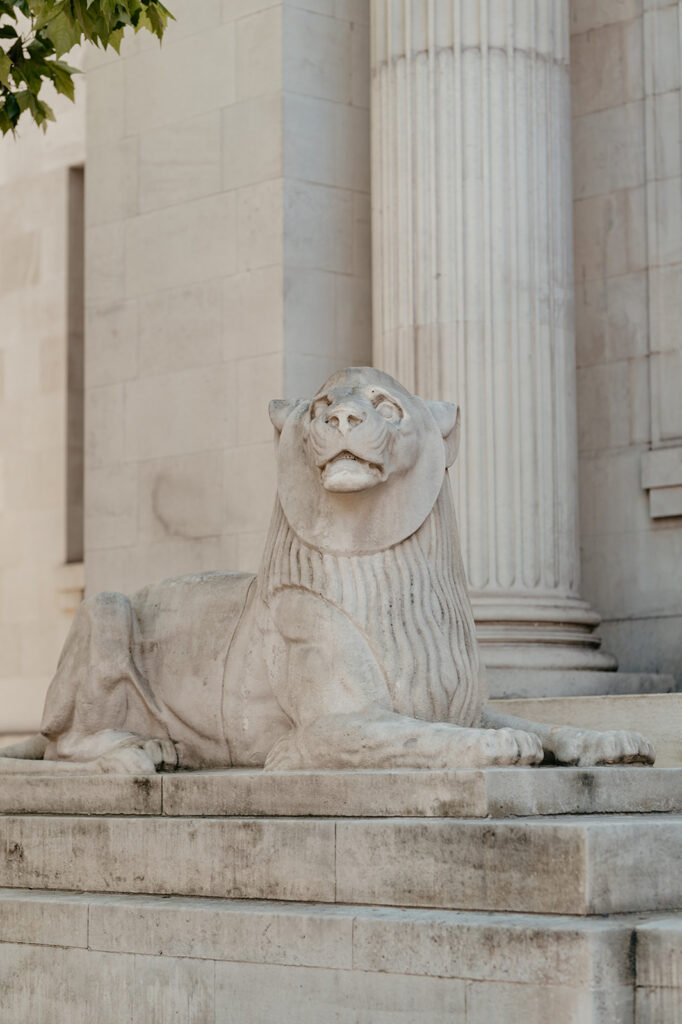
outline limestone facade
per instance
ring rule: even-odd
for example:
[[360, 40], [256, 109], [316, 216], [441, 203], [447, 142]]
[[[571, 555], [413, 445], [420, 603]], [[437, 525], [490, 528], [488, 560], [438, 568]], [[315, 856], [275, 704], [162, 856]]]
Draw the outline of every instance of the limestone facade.
[[[199, 568], [257, 568], [275, 488], [267, 399], [311, 393], [335, 367], [372, 361], [370, 241], [370, 0], [177, 0], [176, 18], [162, 47], [141, 35], [124, 44], [123, 56], [90, 54], [86, 77], [89, 102], [63, 107], [46, 137], [24, 130], [19, 141], [0, 141], [0, 341], [4, 364], [1, 457], [3, 461], [0, 686], [4, 698], [0, 731], [22, 731], [36, 724], [44, 690], [68, 623], [79, 569], [66, 565], [68, 407], [68, 223], [69, 169], [86, 165], [85, 402], [85, 577], [88, 590], [133, 588], [149, 580]], [[655, 0], [572, 0], [562, 13], [570, 30], [571, 139], [575, 286], [575, 370], [566, 346], [566, 375], [550, 414], [576, 435], [579, 458], [533, 509], [542, 523], [548, 508], [561, 514], [545, 537], [549, 568], [560, 549], [560, 578], [600, 617], [603, 646], [627, 672], [667, 671], [682, 681], [682, 420], [682, 337], [681, 4]], [[491, 492], [516, 463], [503, 458], [468, 488], [470, 505], [462, 530], [493, 511]], [[437, 379], [463, 407], [464, 433], [482, 416], [474, 381], [456, 376]], [[561, 162], [537, 173], [542, 195], [558, 177], [569, 187], [567, 72], [564, 62]], [[470, 580], [476, 588], [483, 556], [492, 557], [488, 529], [469, 561]], [[504, 21], [503, 4], [480, 3], [493, 38]], [[570, 249], [570, 212], [564, 203], [560, 220], [563, 258]], [[528, 445], [546, 439], [536, 414], [528, 419]], [[517, 190], [515, 230], [521, 230], [529, 195]], [[507, 97], [505, 72], [482, 81]], [[551, 5], [515, 4], [531, 20]], [[490, 123], [491, 154], [500, 159], [496, 122]], [[551, 445], [543, 449], [552, 475], [560, 465]], [[511, 415], [522, 420], [531, 407], [510, 402]], [[575, 465], [578, 469], [579, 516], [574, 519]], [[494, 201], [505, 206], [507, 196], [501, 184]], [[573, 323], [569, 297], [560, 313]], [[382, 0], [374, 10], [405, 8]]]
[[82, 422], [82, 373], [82, 170], [85, 158], [84, 83], [80, 79], [76, 106], [58, 96], [52, 101], [58, 120], [47, 135], [23, 122], [18, 140], [5, 139], [0, 145], [0, 437], [0, 733], [34, 729], [44, 694], [82, 590], [82, 499], [77, 480], [82, 477]]

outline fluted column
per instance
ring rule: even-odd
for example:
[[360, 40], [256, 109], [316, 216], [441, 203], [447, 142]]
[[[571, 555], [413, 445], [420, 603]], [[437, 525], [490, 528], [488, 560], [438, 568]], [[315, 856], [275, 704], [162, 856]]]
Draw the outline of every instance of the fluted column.
[[580, 600], [571, 216], [568, 0], [372, 0], [372, 153], [374, 329], [374, 362], [423, 396], [459, 401], [463, 417], [462, 447], [454, 479], [463, 549], [484, 656], [490, 668], [544, 669], [615, 668], [615, 660], [599, 651], [598, 615]]

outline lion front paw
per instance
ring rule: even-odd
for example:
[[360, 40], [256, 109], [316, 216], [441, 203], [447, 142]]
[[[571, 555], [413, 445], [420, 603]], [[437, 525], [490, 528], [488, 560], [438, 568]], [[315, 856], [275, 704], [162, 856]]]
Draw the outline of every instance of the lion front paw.
[[480, 768], [502, 766], [538, 764], [542, 762], [544, 754], [541, 742], [534, 734], [509, 728], [472, 730], [473, 735], [467, 744], [472, 767]]
[[124, 742], [110, 753], [100, 757], [97, 761], [103, 772], [137, 775], [150, 775], [160, 771], [172, 771], [178, 766], [178, 756], [175, 744], [169, 739], [135, 737]]
[[565, 726], [552, 731], [552, 742], [549, 751], [558, 763], [583, 767], [602, 765], [629, 764], [653, 764], [655, 760], [655, 751], [653, 745], [639, 733], [621, 730], [606, 731], [602, 732]]

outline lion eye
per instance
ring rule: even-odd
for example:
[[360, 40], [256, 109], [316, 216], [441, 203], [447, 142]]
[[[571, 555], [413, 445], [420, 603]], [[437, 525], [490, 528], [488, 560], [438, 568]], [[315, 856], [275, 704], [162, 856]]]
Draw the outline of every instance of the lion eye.
[[324, 396], [314, 401], [311, 409], [312, 417], [313, 419], [320, 417], [329, 407], [331, 403], [328, 397]]
[[395, 404], [385, 399], [379, 402], [376, 407], [377, 410], [385, 419], [390, 420], [400, 418], [401, 414], [400, 411]]

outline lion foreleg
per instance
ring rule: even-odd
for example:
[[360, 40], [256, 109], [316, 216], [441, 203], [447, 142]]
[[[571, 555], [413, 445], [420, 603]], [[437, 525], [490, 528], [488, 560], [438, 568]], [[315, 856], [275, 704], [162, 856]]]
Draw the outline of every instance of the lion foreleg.
[[282, 590], [271, 608], [278, 641], [272, 646], [270, 670], [277, 699], [296, 727], [275, 743], [266, 760], [266, 769], [323, 768], [400, 768], [465, 769], [507, 764], [530, 764], [542, 759], [542, 748], [536, 737], [510, 729], [496, 730], [463, 728], [449, 723], [430, 723], [396, 713], [392, 708], [389, 689], [381, 667], [367, 638], [339, 608], [300, 587]]
[[475, 769], [498, 765], [521, 764], [535, 764], [542, 755], [535, 737], [509, 729], [497, 730], [465, 728], [443, 723], [429, 723], [406, 717], [378, 708], [367, 709], [361, 713], [328, 716], [294, 730], [279, 741], [268, 754], [265, 770], [288, 770], [306, 768], [344, 769], [349, 768]]
[[537, 737], [542, 744], [545, 759], [560, 764], [577, 765], [583, 767], [598, 765], [631, 764], [654, 764], [655, 752], [653, 745], [639, 733], [622, 730], [600, 731], [532, 722], [485, 708], [483, 715], [482, 724], [488, 728], [521, 730]]

